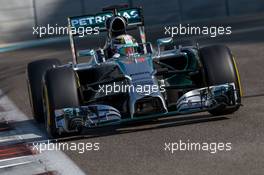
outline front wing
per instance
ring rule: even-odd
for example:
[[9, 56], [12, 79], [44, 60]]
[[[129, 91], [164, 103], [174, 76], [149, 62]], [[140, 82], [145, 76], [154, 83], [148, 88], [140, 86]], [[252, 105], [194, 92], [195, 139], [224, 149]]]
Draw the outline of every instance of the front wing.
[[59, 133], [68, 132], [74, 132], [83, 127], [88, 128], [113, 125], [120, 124], [133, 121], [143, 120], [156, 118], [187, 114], [211, 110], [219, 107], [224, 105], [226, 107], [232, 107], [240, 105], [237, 101], [238, 98], [234, 83], [229, 83], [197, 89], [190, 91], [185, 94], [177, 101], [176, 106], [177, 106], [175, 111], [162, 113], [158, 114], [151, 114], [143, 116], [132, 117], [128, 118], [123, 118], [118, 110], [110, 106], [106, 105], [95, 105], [81, 106], [78, 108], [67, 108], [59, 109], [55, 110], [55, 115], [56, 127]]

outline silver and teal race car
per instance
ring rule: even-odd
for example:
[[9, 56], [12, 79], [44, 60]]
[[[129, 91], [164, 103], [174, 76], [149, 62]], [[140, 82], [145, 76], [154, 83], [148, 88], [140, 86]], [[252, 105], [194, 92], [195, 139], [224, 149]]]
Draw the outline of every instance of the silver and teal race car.
[[[199, 48], [199, 46], [175, 46], [170, 50], [164, 49], [165, 46], [173, 43], [172, 38], [159, 38], [154, 48], [151, 43], [146, 41], [144, 26], [144, 20], [141, 8], [129, 8], [125, 6], [112, 6], [104, 9], [100, 14], [69, 17], [69, 28], [77, 30], [82, 27], [92, 27], [99, 32], [107, 32], [105, 48], [76, 51], [76, 43], [79, 33], [70, 32], [70, 37], [73, 61], [62, 66], [58, 59], [47, 59], [35, 61], [28, 64], [27, 70], [29, 91], [33, 114], [36, 120], [45, 123], [46, 130], [51, 137], [59, 137], [66, 133], [79, 133], [84, 128], [92, 128], [120, 124], [132, 121], [151, 119], [207, 111], [213, 115], [223, 115], [232, 113], [238, 110], [241, 104], [241, 98], [242, 94], [239, 76], [234, 57], [229, 49], [222, 45], [216, 45]], [[137, 50], [127, 55], [115, 55], [111, 49], [113, 38], [126, 34], [135, 28], [139, 30], [141, 42], [133, 49]], [[88, 57], [90, 61], [78, 63], [80, 57]]]

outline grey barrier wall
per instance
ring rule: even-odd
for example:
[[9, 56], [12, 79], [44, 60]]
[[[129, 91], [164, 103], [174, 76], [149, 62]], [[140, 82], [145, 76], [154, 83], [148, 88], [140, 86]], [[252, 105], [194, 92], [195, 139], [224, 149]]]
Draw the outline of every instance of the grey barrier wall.
[[2, 43], [5, 41], [15, 41], [20, 37], [24, 39], [23, 36], [30, 36], [32, 33], [32, 26], [34, 26], [34, 13], [33, 9], [32, 0], [0, 0], [0, 43]]
[[204, 19], [214, 19], [232, 16], [246, 15], [262, 13], [264, 12], [264, 0], [173, 0], [169, 1], [151, 0], [0, 0], [0, 44], [10, 42], [33, 39], [38, 37], [32, 35], [33, 30], [32, 29], [33, 26], [46, 26], [47, 24], [54, 25], [56, 24], [61, 25], [66, 25], [67, 21], [66, 17], [71, 16], [96, 13], [101, 11], [102, 7], [113, 4], [126, 3], [135, 6], [142, 6], [144, 9], [145, 20], [147, 25], [151, 26], [153, 25], [177, 23], [189, 21], [194, 21]]

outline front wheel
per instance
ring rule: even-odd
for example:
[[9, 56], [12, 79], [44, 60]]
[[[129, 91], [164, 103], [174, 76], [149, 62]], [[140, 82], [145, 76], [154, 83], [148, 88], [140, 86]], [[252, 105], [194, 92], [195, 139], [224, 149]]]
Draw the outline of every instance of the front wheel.
[[[225, 46], [220, 45], [216, 45], [214, 46], [210, 46], [202, 48], [199, 51], [202, 64], [204, 69], [207, 86], [211, 86], [228, 83], [234, 83], [235, 85], [236, 92], [237, 96], [237, 103], [240, 104], [241, 102], [241, 98], [242, 94], [240, 80], [238, 70], [236, 65], [235, 60], [229, 49]], [[239, 105], [232, 107], [228, 107], [228, 109], [225, 105], [220, 107], [209, 111], [209, 113], [215, 115], [222, 115], [229, 114], [233, 113], [238, 110], [240, 106]]]
[[31, 106], [32, 113], [35, 120], [39, 122], [43, 122], [44, 120], [43, 106], [42, 95], [43, 88], [42, 85], [42, 81], [45, 75], [46, 71], [53, 68], [58, 66], [61, 65], [60, 61], [57, 59], [43, 59], [45, 60], [40, 60], [34, 61], [29, 63], [27, 67], [27, 83], [29, 98]]
[[55, 138], [60, 136], [60, 132], [59, 134], [58, 129], [56, 126], [55, 115], [54, 110], [59, 109], [70, 107], [78, 107], [79, 105], [78, 90], [76, 78], [75, 73], [72, 69], [73, 68], [65, 67], [60, 67], [62, 68], [57, 68], [49, 70], [46, 74], [45, 78], [43, 96], [43, 100], [45, 116], [45, 124], [47, 132], [49, 136]]

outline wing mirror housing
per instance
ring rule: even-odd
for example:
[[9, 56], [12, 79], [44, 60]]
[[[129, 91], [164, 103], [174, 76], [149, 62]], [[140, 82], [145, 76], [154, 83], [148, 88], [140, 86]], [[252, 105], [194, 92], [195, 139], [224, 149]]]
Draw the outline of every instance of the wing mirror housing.
[[92, 49], [88, 49], [86, 50], [81, 50], [78, 52], [78, 56], [80, 57], [91, 56], [95, 56], [95, 51]]
[[78, 56], [80, 57], [84, 57], [87, 56], [92, 57], [93, 63], [98, 64], [103, 63], [101, 62], [105, 62], [105, 58], [103, 49], [96, 50], [96, 51], [92, 49], [89, 49], [85, 50], [81, 50], [78, 52]]
[[161, 46], [163, 45], [167, 45], [173, 42], [173, 38], [171, 37], [167, 37], [169, 38], [162, 38], [157, 40], [158, 52], [158, 56], [160, 56], [161, 50]]
[[169, 38], [162, 38], [157, 40], [157, 44], [160, 45], [164, 45], [172, 43], [173, 39], [172, 37], [167, 37]]

